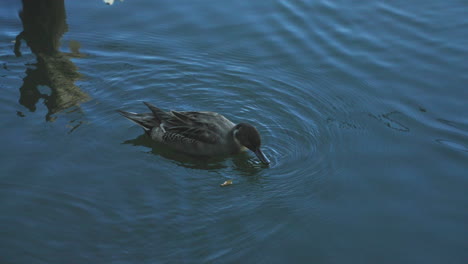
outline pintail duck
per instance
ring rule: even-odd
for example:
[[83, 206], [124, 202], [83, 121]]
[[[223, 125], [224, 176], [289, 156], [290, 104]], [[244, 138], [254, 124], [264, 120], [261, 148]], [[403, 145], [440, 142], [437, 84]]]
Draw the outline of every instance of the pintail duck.
[[151, 110], [151, 113], [135, 113], [118, 110], [120, 114], [142, 127], [152, 140], [162, 143], [178, 151], [193, 155], [204, 156], [212, 156], [237, 153], [249, 149], [254, 153], [262, 163], [269, 164], [270, 162], [260, 149], [261, 143], [260, 135], [256, 128], [250, 124], [244, 123], [235, 124], [220, 114], [214, 112], [200, 111], [172, 111], [166, 112], [146, 102], [143, 103]]

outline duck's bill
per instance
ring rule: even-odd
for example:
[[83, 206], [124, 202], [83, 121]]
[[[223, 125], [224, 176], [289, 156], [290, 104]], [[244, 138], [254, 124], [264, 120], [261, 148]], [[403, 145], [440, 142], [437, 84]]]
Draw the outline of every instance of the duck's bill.
[[254, 152], [257, 157], [263, 164], [267, 165], [271, 162], [270, 161], [263, 153], [260, 149], [258, 149], [255, 151]]

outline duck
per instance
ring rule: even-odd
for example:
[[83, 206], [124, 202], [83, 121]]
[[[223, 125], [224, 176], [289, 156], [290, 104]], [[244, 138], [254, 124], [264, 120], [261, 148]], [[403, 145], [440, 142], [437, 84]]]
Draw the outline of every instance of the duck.
[[157, 107], [147, 102], [142, 102], [148, 107], [151, 112], [147, 113], [134, 113], [121, 110], [117, 110], [121, 115], [140, 126], [151, 139], [175, 150], [187, 154], [197, 156], [205, 156], [212, 157], [222, 155], [230, 155], [249, 150], [254, 153], [261, 163], [266, 165], [271, 164], [269, 160], [264, 154], [261, 149], [261, 137], [257, 129], [252, 125], [248, 123], [234, 123], [219, 113], [206, 111], [164, 111]]

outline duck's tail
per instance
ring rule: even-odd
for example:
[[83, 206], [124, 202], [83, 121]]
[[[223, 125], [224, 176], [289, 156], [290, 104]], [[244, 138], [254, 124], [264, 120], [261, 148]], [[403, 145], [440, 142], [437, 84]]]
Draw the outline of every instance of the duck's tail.
[[153, 127], [156, 127], [160, 125], [160, 122], [155, 117], [152, 113], [141, 113], [141, 114], [119, 110], [117, 110], [121, 115], [140, 126], [147, 132], [150, 132]]
[[170, 115], [166, 112], [147, 102], [143, 102], [151, 111], [153, 113], [154, 117], [158, 122], [159, 123], [164, 123], [162, 122], [170, 118]]

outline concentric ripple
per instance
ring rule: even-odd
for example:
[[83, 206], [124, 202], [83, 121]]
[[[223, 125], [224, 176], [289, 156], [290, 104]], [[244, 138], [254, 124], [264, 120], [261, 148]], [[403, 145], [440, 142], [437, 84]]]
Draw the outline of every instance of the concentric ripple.
[[[439, 2], [367, 1], [353, 2], [325, 0], [231, 1], [161, 1], [130, 0], [107, 6], [101, 1], [67, 1], [60, 25], [68, 30], [60, 36], [62, 60], [50, 60], [50, 66], [62, 61], [60, 67], [42, 68], [24, 40], [21, 48], [22, 56], [17, 58], [13, 50], [17, 35], [24, 30], [17, 15], [22, 2], [0, 10], [2, 24], [6, 28], [0, 35], [0, 87], [5, 91], [0, 101], [2, 120], [2, 170], [0, 174], [1, 226], [6, 226], [0, 244], [7, 261], [29, 263], [42, 262], [119, 263], [240, 263], [283, 263], [290, 262], [343, 263], [350, 259], [377, 260], [389, 252], [402, 253], [422, 263], [439, 260], [429, 253], [436, 252], [442, 261], [458, 263], [464, 237], [466, 213], [462, 209], [465, 203], [467, 136], [466, 101], [466, 22], [463, 4]], [[252, 153], [212, 158], [194, 158], [153, 143], [140, 128], [121, 117], [115, 110], [146, 112], [145, 100], [165, 110], [200, 110], [219, 112], [234, 122], [254, 123], [262, 135], [263, 150], [272, 162], [269, 167], [260, 164]], [[50, 87], [43, 80], [49, 69], [73, 67], [72, 89], [89, 95], [89, 101], [73, 100], [73, 107], [56, 108], [48, 114], [51, 102], [61, 85]], [[231, 186], [219, 187], [227, 179], [234, 180]], [[66, 46], [81, 47], [78, 51], [68, 50]], [[73, 99], [69, 93], [59, 93], [64, 98]], [[391, 259], [395, 263], [404, 263], [402, 259]]]

